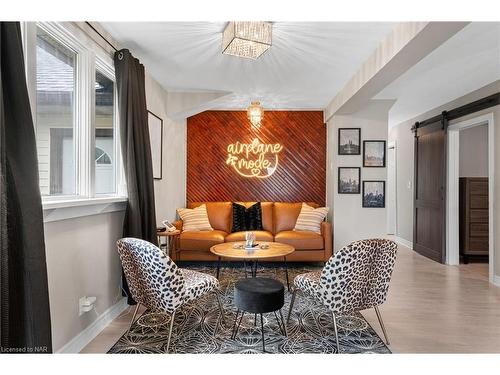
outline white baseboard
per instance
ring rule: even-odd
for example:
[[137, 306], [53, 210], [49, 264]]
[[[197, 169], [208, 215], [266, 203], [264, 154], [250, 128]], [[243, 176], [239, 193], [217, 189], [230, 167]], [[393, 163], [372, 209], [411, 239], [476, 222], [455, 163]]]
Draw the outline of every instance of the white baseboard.
[[103, 313], [92, 323], [76, 336], [62, 347], [55, 352], [57, 353], [78, 353], [91, 341], [106, 327], [125, 310], [128, 308], [127, 298], [122, 298], [119, 302], [109, 308]]
[[493, 277], [492, 282], [495, 286], [500, 287], [500, 276], [496, 275], [493, 275]]
[[404, 246], [407, 247], [412, 250], [413, 248], [413, 242], [411, 242], [400, 237], [396, 236], [393, 237], [393, 238], [395, 242]]

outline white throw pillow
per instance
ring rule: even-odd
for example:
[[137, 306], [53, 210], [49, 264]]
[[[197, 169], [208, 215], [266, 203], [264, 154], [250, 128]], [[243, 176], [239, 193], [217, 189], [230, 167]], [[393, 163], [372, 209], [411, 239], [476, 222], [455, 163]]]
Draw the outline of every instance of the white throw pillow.
[[193, 209], [183, 208], [176, 209], [183, 223], [183, 232], [194, 231], [212, 231], [213, 229], [210, 224], [208, 217], [206, 205], [204, 204]]
[[324, 219], [328, 213], [329, 209], [328, 207], [324, 207], [314, 208], [310, 206], [303, 202], [302, 207], [295, 226], [294, 231], [309, 231], [321, 234], [321, 223]]

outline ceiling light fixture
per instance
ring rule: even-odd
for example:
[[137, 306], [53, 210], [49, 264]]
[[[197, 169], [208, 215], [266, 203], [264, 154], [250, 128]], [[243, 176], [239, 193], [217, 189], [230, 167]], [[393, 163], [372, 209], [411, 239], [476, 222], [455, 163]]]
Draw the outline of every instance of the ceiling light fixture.
[[222, 53], [224, 54], [236, 56], [244, 58], [255, 59], [259, 58], [272, 44], [272, 24], [269, 22], [246, 22], [236, 21], [234, 22], [229, 22], [222, 34]]
[[262, 119], [263, 119], [264, 115], [264, 110], [258, 101], [254, 101], [256, 102], [251, 102], [251, 104], [248, 108], [247, 111], [247, 116], [252, 125], [253, 128], [258, 129], [260, 128]]

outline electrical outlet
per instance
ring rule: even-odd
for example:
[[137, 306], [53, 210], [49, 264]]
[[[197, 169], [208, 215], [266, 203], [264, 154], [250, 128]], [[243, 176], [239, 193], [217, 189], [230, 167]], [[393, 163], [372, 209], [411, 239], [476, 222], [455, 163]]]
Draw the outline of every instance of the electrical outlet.
[[81, 297], [79, 300], [79, 316], [81, 316], [85, 313], [82, 308], [85, 302], [86, 298], [87, 297]]
[[90, 311], [94, 309], [94, 305], [96, 301], [96, 297], [90, 297], [84, 296], [79, 299], [79, 316], [81, 316], [85, 313]]

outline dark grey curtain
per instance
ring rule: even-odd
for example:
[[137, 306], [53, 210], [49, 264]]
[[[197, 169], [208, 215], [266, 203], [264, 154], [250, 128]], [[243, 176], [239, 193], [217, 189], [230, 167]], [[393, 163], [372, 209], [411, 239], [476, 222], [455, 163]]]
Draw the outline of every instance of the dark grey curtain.
[[[157, 244], [156, 233], [156, 221], [154, 197], [154, 186], [146, 103], [144, 67], [126, 48], [115, 53], [114, 60], [118, 99], [118, 104], [120, 127], [121, 146], [128, 193], [128, 202], [124, 222], [123, 237], [136, 237]], [[124, 287], [130, 304], [135, 304], [128, 291], [126, 283]]]
[[35, 136], [26, 83], [20, 26], [19, 22], [0, 22], [0, 226], [0, 345], [3, 351], [16, 352], [52, 352], [50, 314], [44, 239], [43, 216], [38, 179], [38, 166]]

